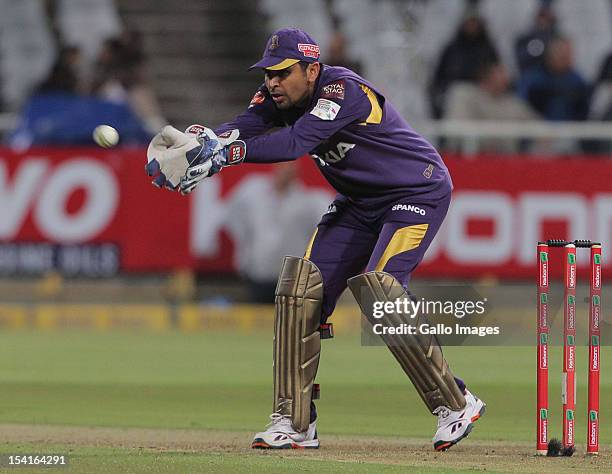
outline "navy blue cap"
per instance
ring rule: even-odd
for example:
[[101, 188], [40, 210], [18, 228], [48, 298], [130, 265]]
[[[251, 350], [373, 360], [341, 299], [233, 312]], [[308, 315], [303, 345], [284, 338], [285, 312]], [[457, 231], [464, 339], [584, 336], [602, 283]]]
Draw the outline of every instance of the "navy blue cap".
[[248, 69], [260, 68], [272, 70], [281, 70], [291, 66], [300, 61], [311, 63], [318, 62], [320, 55], [320, 50], [318, 45], [315, 41], [308, 33], [296, 28], [285, 28], [275, 32], [268, 40], [261, 60]]

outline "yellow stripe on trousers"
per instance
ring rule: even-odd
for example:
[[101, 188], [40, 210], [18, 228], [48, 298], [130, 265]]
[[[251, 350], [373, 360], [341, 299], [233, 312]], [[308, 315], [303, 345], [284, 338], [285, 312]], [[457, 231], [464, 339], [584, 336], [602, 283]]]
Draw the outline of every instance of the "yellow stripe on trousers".
[[305, 252], [304, 257], [305, 260], [309, 260], [314, 242], [315, 239], [318, 232], [318, 227], [317, 227], [314, 232], [308, 244]]
[[383, 271], [383, 270], [388, 262], [392, 257], [401, 253], [418, 247], [423, 239], [428, 228], [428, 224], [419, 224], [398, 229], [393, 236], [376, 266], [375, 271]]

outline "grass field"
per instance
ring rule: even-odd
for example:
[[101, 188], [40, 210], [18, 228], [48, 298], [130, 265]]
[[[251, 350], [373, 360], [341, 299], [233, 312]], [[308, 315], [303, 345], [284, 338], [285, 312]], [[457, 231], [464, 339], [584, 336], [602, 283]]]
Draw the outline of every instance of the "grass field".
[[[535, 406], [534, 349], [518, 347], [488, 348], [449, 347], [445, 351], [455, 373], [467, 380], [471, 389], [488, 403], [488, 411], [468, 439], [447, 453], [433, 453], [430, 442], [436, 424], [385, 347], [361, 347], [358, 335], [339, 335], [334, 341], [323, 341], [322, 361], [318, 379], [323, 394], [318, 407], [321, 450], [305, 452], [261, 452], [248, 449], [252, 434], [265, 426], [271, 406], [271, 334], [263, 331], [252, 334], [211, 333], [185, 334], [176, 332], [156, 333], [119, 331], [103, 332], [63, 330], [46, 332], [8, 331], [0, 333], [0, 453], [69, 452], [71, 469], [75, 472], [264, 472], [311, 471], [324, 472], [399, 472], [411, 467], [420, 472], [459, 472], [471, 470], [538, 472], [587, 469], [612, 472], [610, 452], [612, 425], [606, 421], [612, 402], [612, 377], [605, 370], [610, 351], [604, 347], [601, 397], [601, 457], [593, 460], [584, 458], [586, 355], [583, 347], [578, 353], [578, 397], [576, 431], [578, 452], [572, 459], [540, 459], [533, 456]], [[551, 351], [551, 435], [560, 435], [560, 350]]]

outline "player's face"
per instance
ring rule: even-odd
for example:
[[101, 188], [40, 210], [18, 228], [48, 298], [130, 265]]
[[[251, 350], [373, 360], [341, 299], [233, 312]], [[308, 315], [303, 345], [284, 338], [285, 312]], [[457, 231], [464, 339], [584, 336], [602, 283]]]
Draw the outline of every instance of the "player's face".
[[279, 109], [288, 109], [294, 107], [298, 107], [307, 105], [313, 91], [315, 82], [319, 72], [319, 63], [311, 64], [304, 70], [299, 63], [287, 68], [279, 71], [265, 70], [265, 84], [275, 103]]

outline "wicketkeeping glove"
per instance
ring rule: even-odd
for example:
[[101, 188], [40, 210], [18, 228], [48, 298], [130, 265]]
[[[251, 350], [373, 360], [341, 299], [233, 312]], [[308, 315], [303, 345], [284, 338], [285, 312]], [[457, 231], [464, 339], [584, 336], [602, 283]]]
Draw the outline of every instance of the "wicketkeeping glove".
[[244, 141], [238, 139], [240, 131], [236, 129], [225, 132], [217, 136], [212, 129], [196, 124], [187, 128], [186, 133], [197, 137], [198, 142], [202, 144], [202, 150], [194, 159], [190, 159], [190, 164], [185, 174], [180, 181], [180, 190], [182, 194], [188, 194], [198, 185], [200, 181], [219, 172], [223, 167], [238, 164], [244, 160], [246, 153], [246, 145]]
[[[190, 165], [190, 161], [189, 156], [199, 153], [203, 147], [194, 135], [184, 133], [171, 126], [165, 126], [158, 134], [153, 137], [148, 147], [147, 154], [147, 164], [145, 169], [149, 176], [154, 176], [153, 184], [158, 187], [165, 187], [172, 190], [177, 188], [181, 179], [185, 174]], [[208, 164], [208, 168], [212, 167], [212, 163], [209, 159]]]

